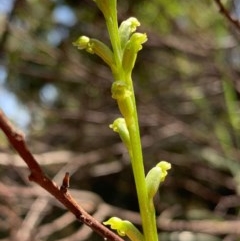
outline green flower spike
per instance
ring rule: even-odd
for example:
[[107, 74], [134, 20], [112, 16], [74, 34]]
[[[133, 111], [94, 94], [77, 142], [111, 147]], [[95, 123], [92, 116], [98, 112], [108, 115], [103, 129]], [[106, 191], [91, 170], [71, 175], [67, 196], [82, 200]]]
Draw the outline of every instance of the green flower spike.
[[113, 217], [108, 220], [108, 221], [102, 223], [105, 225], [110, 225], [113, 230], [117, 230], [117, 231], [120, 236], [127, 236], [133, 241], [144, 241], [143, 235], [140, 232], [132, 223], [126, 220], [120, 220], [122, 219], [115, 217]]
[[131, 35], [131, 34], [135, 32], [138, 26], [140, 26], [140, 22], [134, 17], [131, 17], [126, 20], [122, 22], [119, 28], [119, 33], [121, 44], [122, 49], [124, 49], [126, 44], [129, 39]]
[[159, 163], [149, 171], [146, 177], [146, 184], [148, 192], [148, 196], [152, 199], [154, 197], [158, 190], [160, 185], [160, 183], [164, 181], [167, 175], [167, 171], [171, 168], [171, 164], [165, 161], [162, 161]]
[[124, 50], [122, 62], [123, 69], [128, 73], [131, 73], [132, 70], [135, 64], [135, 63], [137, 56], [138, 50], [139, 52], [142, 48], [142, 44], [146, 42], [147, 40], [147, 35], [142, 33], [135, 33], [133, 34], [132, 34], [126, 45], [125, 49]]
[[121, 139], [127, 148], [130, 153], [131, 151], [131, 146], [129, 134], [126, 123], [124, 118], [118, 118], [110, 125], [110, 128], [114, 129], [113, 130], [113, 131], [118, 133]]
[[73, 44], [75, 46], [80, 50], [85, 49], [88, 53], [97, 55], [113, 69], [115, 64], [114, 63], [113, 53], [112, 52], [109, 47], [102, 42], [96, 39], [87, 37], [88, 36], [82, 36], [78, 38]]
[[132, 91], [129, 90], [127, 85], [125, 82], [121, 81], [115, 81], [114, 83], [113, 81], [111, 92], [112, 90], [112, 98], [117, 100], [118, 105], [121, 113], [125, 119], [126, 121], [131, 119], [133, 115], [134, 108], [132, 100]]
[[167, 168], [159, 164], [145, 177], [141, 144], [135, 100], [134, 91], [131, 75], [136, 59], [138, 51], [142, 50], [142, 44], [148, 40], [146, 34], [136, 33], [136, 28], [140, 25], [136, 18], [130, 18], [123, 22], [119, 27], [117, 15], [117, 0], [94, 0], [104, 16], [111, 44], [111, 50], [106, 45], [95, 39], [90, 39], [84, 36], [78, 39], [74, 44], [80, 49], [86, 49], [89, 53], [98, 55], [110, 66], [115, 80], [112, 85], [112, 96], [117, 102], [121, 113], [124, 119], [114, 122], [111, 126], [113, 130], [118, 132], [123, 141], [129, 150], [138, 197], [144, 235], [139, 232], [130, 222], [115, 218], [111, 219], [104, 223], [111, 225], [113, 229], [116, 229], [120, 235], [127, 235], [133, 241], [154, 241], [158, 240], [158, 236], [157, 229], [155, 211], [152, 198], [149, 196], [154, 196], [161, 181], [165, 178]]

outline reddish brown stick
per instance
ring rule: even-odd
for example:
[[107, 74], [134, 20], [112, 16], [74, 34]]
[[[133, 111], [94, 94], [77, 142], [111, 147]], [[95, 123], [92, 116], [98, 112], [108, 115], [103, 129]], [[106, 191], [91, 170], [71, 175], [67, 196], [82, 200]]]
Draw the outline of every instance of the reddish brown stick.
[[224, 6], [221, 1], [222, 0], [215, 0], [215, 1], [219, 8], [220, 14], [221, 12], [223, 16], [224, 15], [226, 19], [234, 25], [235, 25], [235, 26], [239, 31], [240, 29], [240, 23], [237, 19], [233, 18], [229, 12]]
[[27, 165], [30, 171], [29, 180], [37, 183], [56, 198], [60, 202], [70, 211], [75, 215], [77, 219], [85, 224], [100, 235], [105, 239], [113, 241], [122, 241], [124, 240], [96, 220], [81, 207], [77, 203], [74, 199], [65, 189], [63, 190], [59, 189], [57, 185], [44, 174], [41, 168], [28, 148], [25, 142], [24, 135], [20, 132], [16, 130], [16, 129], [10, 122], [0, 109], [0, 127], [5, 134], [11, 144], [18, 153], [22, 158]]

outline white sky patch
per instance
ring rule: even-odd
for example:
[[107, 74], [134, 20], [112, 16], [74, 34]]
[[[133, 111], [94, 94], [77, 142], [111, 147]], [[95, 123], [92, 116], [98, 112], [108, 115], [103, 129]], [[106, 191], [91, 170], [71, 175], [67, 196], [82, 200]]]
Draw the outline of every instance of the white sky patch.
[[28, 126], [30, 123], [31, 119], [29, 111], [21, 104], [15, 95], [6, 89], [4, 85], [7, 77], [7, 72], [6, 68], [2, 65], [0, 65], [0, 107], [9, 118], [15, 122], [17, 126], [25, 131], [26, 131]]
[[74, 25], [76, 23], [77, 19], [73, 11], [68, 6], [64, 5], [60, 5], [55, 8], [53, 12], [53, 17], [56, 22], [67, 26], [70, 27]]
[[0, 0], [1, 1], [0, 8], [0, 13], [5, 13], [5, 14], [9, 13], [12, 9], [14, 1], [15, 0]]
[[40, 91], [40, 98], [43, 103], [47, 105], [52, 105], [56, 100], [58, 96], [58, 91], [56, 87], [52, 84], [47, 84], [43, 86]]
[[17, 126], [25, 131], [26, 131], [28, 126], [30, 123], [31, 119], [29, 111], [22, 105], [21, 105], [19, 101], [14, 94], [5, 89], [1, 84], [0, 86], [0, 107], [8, 117], [9, 118], [16, 123]]
[[49, 31], [49, 32], [47, 36], [47, 38], [49, 42], [50, 43], [55, 46], [61, 43], [61, 41], [67, 38], [69, 34], [68, 30], [63, 28], [56, 28]]

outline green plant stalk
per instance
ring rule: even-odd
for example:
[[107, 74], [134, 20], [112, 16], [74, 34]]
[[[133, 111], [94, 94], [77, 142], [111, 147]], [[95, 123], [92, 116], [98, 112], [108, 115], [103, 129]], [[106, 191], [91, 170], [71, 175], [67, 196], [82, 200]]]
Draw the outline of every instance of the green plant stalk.
[[118, 32], [118, 25], [117, 14], [117, 10], [116, 10], [112, 17], [106, 19], [106, 23], [110, 39], [113, 50], [115, 60], [116, 68], [117, 72], [113, 72], [114, 79], [117, 80], [122, 80], [123, 78], [123, 72], [118, 70], [121, 70], [122, 68], [121, 66], [122, 52], [120, 40]]
[[143, 162], [143, 158], [141, 142], [140, 136], [139, 125], [136, 105], [133, 85], [132, 80], [129, 74], [126, 78], [127, 83], [131, 84], [131, 90], [133, 94], [132, 96], [134, 105], [134, 110], [133, 115], [131, 119], [125, 119], [128, 127], [131, 142], [132, 150], [132, 160], [131, 160], [133, 171], [136, 187], [137, 192], [142, 223], [144, 235], [145, 240], [150, 241], [154, 241], [158, 240], [157, 230], [156, 225], [156, 219], [154, 207], [150, 205], [146, 187], [144, 167]]
[[[134, 110], [131, 118], [125, 118], [129, 133], [130, 137], [132, 151], [131, 151], [130, 155], [132, 166], [135, 182], [139, 204], [140, 211], [142, 222], [143, 229], [145, 240], [152, 241], [158, 240], [155, 212], [151, 205], [149, 205], [149, 200], [146, 187], [144, 166], [143, 161], [142, 149], [139, 128], [137, 111], [134, 92], [133, 84], [131, 76], [131, 73], [125, 75], [124, 71], [121, 65], [117, 67], [118, 73], [113, 73], [115, 80], [122, 80], [127, 83], [129, 88], [132, 93], [132, 101]], [[113, 51], [116, 63], [123, 56], [119, 56], [121, 53], [121, 45], [115, 44], [111, 41], [116, 41], [119, 37], [118, 33], [115, 29], [116, 25], [112, 23], [108, 27], [110, 38], [114, 51]], [[118, 40], [117, 43], [121, 43]], [[115, 48], [118, 48], [117, 52]]]
[[[140, 211], [142, 222], [144, 237], [145, 241], [157, 241], [158, 237], [156, 225], [156, 220], [154, 207], [149, 200], [145, 179], [145, 173], [144, 169], [142, 149], [139, 128], [137, 111], [134, 92], [133, 84], [131, 76], [131, 73], [125, 73], [125, 72], [122, 66], [122, 59], [123, 51], [121, 47], [121, 43], [118, 28], [117, 9], [116, 4], [116, 0], [112, 0], [111, 4], [114, 6], [109, 13], [103, 11], [109, 35], [113, 51], [115, 66], [112, 70], [115, 81], [123, 81], [127, 84], [129, 89], [132, 93], [133, 113], [130, 117], [125, 119], [129, 133], [130, 139], [131, 150], [129, 154], [131, 159], [132, 166], [135, 182], [139, 204]], [[101, 5], [102, 10], [105, 6], [107, 10], [109, 10], [106, 5]]]
[[113, 49], [113, 51], [115, 54], [116, 59], [115, 59], [117, 67], [120, 67], [121, 65], [121, 58], [122, 54], [120, 40], [118, 33], [118, 25], [113, 23], [115, 23], [115, 21], [111, 21], [109, 24], [107, 21], [107, 26], [109, 34]]
[[[134, 110], [133, 115], [130, 119], [125, 119], [126, 121], [130, 137], [132, 151], [130, 155], [132, 166], [135, 182], [139, 204], [140, 211], [144, 235], [145, 240], [150, 241], [154, 241], [158, 240], [155, 212], [149, 206], [149, 202], [148, 197], [145, 180], [145, 174], [144, 170], [142, 150], [141, 143], [138, 120], [137, 111], [135, 100], [134, 90], [132, 82], [131, 75], [125, 76], [123, 69], [122, 71], [122, 66], [120, 66], [120, 70], [117, 66], [119, 73], [113, 73], [114, 77], [121, 80], [121, 79], [125, 81], [128, 85], [133, 94], [132, 97]], [[108, 29], [109, 33], [113, 48], [113, 51], [115, 58], [116, 65], [121, 56], [121, 48], [118, 34], [115, 28], [117, 25], [113, 24], [113, 25], [109, 24]], [[115, 41], [120, 44], [113, 43]]]

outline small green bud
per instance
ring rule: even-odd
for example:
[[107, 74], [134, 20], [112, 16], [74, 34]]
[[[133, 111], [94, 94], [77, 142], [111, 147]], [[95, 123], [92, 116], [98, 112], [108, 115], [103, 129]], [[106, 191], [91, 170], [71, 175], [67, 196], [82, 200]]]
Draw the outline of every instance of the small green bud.
[[170, 163], [165, 161], [162, 161], [158, 163], [157, 166], [160, 167], [162, 172], [161, 177], [161, 181], [162, 183], [165, 179], [168, 173], [168, 169], [169, 170], [171, 169], [171, 165]]
[[114, 123], [110, 125], [110, 129], [111, 127], [115, 133], [116, 132], [120, 134], [119, 135], [121, 139], [129, 151], [131, 150], [130, 145], [131, 147], [130, 140], [129, 131], [128, 131], [126, 123], [124, 118], [118, 118], [113, 122]]
[[158, 191], [161, 179], [161, 168], [157, 166], [155, 166], [149, 171], [146, 177], [146, 184], [148, 193], [148, 197], [152, 199]]
[[113, 217], [108, 220], [108, 221], [102, 223], [105, 225], [110, 225], [112, 230], [117, 230], [118, 234], [121, 236], [127, 236], [133, 241], [142, 241], [144, 240], [143, 236], [137, 228], [130, 222], [126, 220], [122, 220], [122, 219], [115, 217]]
[[132, 33], [135, 32], [137, 27], [140, 26], [140, 22], [134, 17], [131, 17], [126, 20], [122, 22], [119, 28], [119, 33], [121, 44], [122, 49], [124, 49], [124, 48]]
[[167, 176], [167, 171], [171, 168], [171, 164], [165, 161], [162, 161], [159, 163], [149, 171], [146, 177], [146, 184], [149, 198], [153, 198], [159, 189], [160, 183], [164, 181], [166, 176]]
[[127, 119], [131, 118], [134, 110], [132, 95], [132, 91], [128, 89], [128, 87], [126, 83], [122, 81], [115, 81], [114, 83], [113, 81], [111, 92], [112, 90], [112, 98], [117, 100], [118, 106], [121, 113], [125, 119]]
[[86, 51], [92, 54], [95, 52], [92, 49], [91, 43], [90, 42], [90, 38], [86, 36], [83, 36], [79, 37], [74, 43], [73, 41], [73, 45], [77, 47], [77, 48], [81, 50], [86, 49]]
[[142, 44], [147, 41], [147, 35], [145, 34], [139, 33], [135, 33], [133, 34], [132, 34], [125, 47], [123, 55], [122, 64], [124, 70], [128, 73], [130, 73], [132, 70], [135, 64], [136, 59], [138, 51], [140, 51], [142, 48]]
[[132, 94], [130, 90], [128, 88], [127, 84], [125, 82], [121, 81], [115, 81], [114, 83], [113, 81], [111, 92], [112, 90], [112, 98], [117, 100], [121, 99], [125, 99], [131, 96]]
[[109, 47], [102, 42], [96, 39], [92, 38], [91, 39], [85, 36], [81, 36], [72, 44], [75, 46], [79, 49], [81, 50], [84, 49], [88, 52], [92, 54], [96, 54], [97, 55], [101, 58], [112, 68], [114, 67], [114, 59], [113, 54]]

